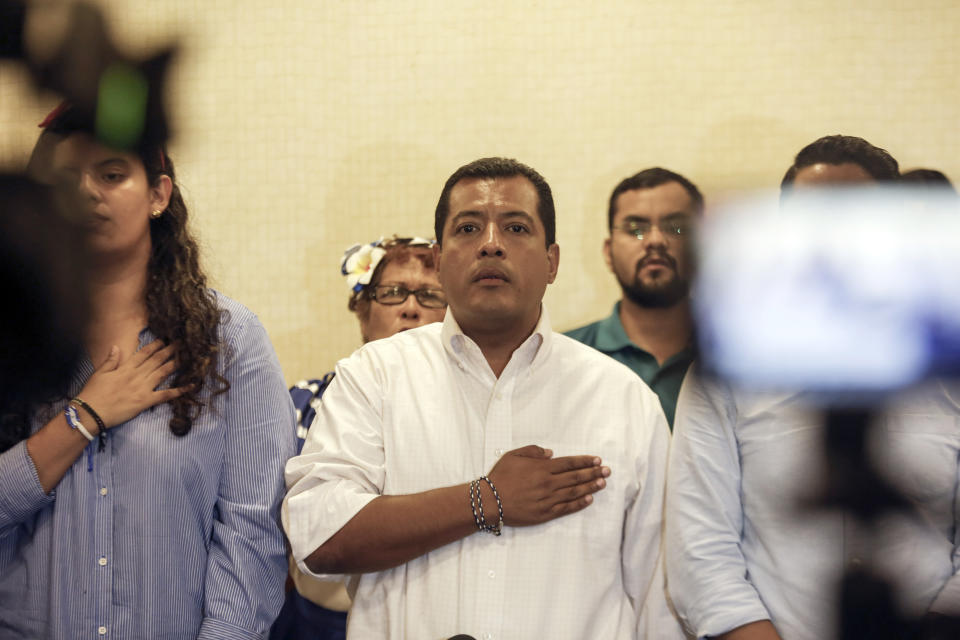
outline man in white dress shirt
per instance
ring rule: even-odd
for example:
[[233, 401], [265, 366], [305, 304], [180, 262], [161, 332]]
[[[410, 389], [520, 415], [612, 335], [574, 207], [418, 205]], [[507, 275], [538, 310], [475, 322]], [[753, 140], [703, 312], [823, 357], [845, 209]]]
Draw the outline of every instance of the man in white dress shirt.
[[[827, 640], [837, 636], [839, 585], [845, 569], [866, 566], [897, 582], [897, 610], [915, 618], [931, 612], [960, 613], [960, 577], [955, 576], [960, 560], [955, 541], [960, 520], [957, 484], [960, 455], [960, 391], [956, 385], [935, 380], [908, 392], [890, 394], [885, 410], [872, 430], [870, 449], [882, 478], [903, 493], [920, 517], [890, 515], [871, 528], [850, 515], [833, 510], [805, 508], [801, 505], [825, 491], [824, 426], [817, 399], [806, 393], [760, 393], [698, 375], [695, 364], [680, 390], [669, 469], [666, 532], [666, 560], [670, 594], [680, 616], [697, 637], [725, 640]], [[802, 149], [781, 183], [784, 200], [794, 191], [897, 180], [898, 163], [886, 152], [855, 136], [825, 136]]]
[[590, 638], [619, 639], [680, 637], [679, 625], [667, 610], [660, 561], [660, 536], [668, 429], [656, 395], [625, 366], [552, 330], [541, 298], [557, 272], [559, 257], [550, 187], [536, 171], [514, 160], [487, 157], [459, 168], [445, 184], [436, 210], [436, 264], [450, 306], [444, 321], [370, 343], [337, 365], [337, 375], [324, 399], [301, 455], [288, 462], [283, 521], [300, 568], [335, 580], [349, 574], [355, 602], [348, 624], [348, 638], [442, 639], [465, 633], [477, 638]]

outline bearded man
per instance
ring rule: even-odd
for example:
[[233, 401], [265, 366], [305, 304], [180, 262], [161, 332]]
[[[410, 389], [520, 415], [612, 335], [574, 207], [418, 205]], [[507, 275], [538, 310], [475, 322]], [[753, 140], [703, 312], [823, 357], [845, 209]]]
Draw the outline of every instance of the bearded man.
[[679, 390], [687, 370], [695, 356], [688, 296], [691, 273], [690, 231], [696, 218], [702, 215], [704, 207], [703, 197], [695, 185], [682, 175], [662, 168], [650, 168], [622, 180], [611, 193], [608, 215], [609, 237], [604, 240], [603, 253], [607, 265], [619, 282], [623, 295], [607, 318], [567, 332], [569, 336], [597, 349], [626, 365], [639, 375], [658, 396], [669, 424], [672, 428]]

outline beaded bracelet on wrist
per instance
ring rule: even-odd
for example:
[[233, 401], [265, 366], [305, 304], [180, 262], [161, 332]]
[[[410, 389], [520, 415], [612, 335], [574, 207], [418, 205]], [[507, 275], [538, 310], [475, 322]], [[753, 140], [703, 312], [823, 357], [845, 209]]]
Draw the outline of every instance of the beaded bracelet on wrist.
[[[484, 481], [490, 488], [496, 501], [498, 510], [498, 522], [494, 525], [486, 525], [488, 531], [498, 536], [501, 535], [504, 522], [503, 519], [503, 514], [502, 501], [496, 488], [492, 481], [486, 476], [481, 476], [480, 480]], [[479, 480], [477, 492], [479, 495]]]
[[480, 514], [478, 511], [476, 501], [476, 497], [479, 493], [479, 481], [475, 480], [469, 484], [469, 495], [471, 510], [472, 510], [476, 526], [480, 531], [484, 530], [484, 523], [482, 520], [482, 506]]
[[[475, 522], [478, 530], [494, 534], [499, 537], [502, 533], [503, 521], [503, 515], [501, 499], [493, 483], [484, 475], [480, 479], [472, 481], [469, 486], [469, 494], [471, 509], [473, 513]], [[480, 487], [480, 481], [485, 481], [491, 489], [497, 502], [499, 519], [496, 525], [488, 524], [485, 518]]]

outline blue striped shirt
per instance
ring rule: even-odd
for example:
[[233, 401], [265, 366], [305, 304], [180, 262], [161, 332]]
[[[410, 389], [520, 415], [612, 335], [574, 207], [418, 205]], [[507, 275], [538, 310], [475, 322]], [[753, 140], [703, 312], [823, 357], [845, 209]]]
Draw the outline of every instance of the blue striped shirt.
[[[262, 325], [248, 309], [218, 294], [218, 304], [228, 312], [220, 328], [222, 352], [219, 370], [232, 386], [227, 393], [215, 396], [185, 437], [175, 437], [169, 429], [170, 405], [159, 405], [108, 431], [106, 451], [96, 452], [96, 439], [78, 459], [49, 496], [44, 494], [23, 441], [0, 456], [0, 638], [67, 640], [79, 638], [111, 639], [264, 638], [282, 603], [287, 566], [284, 539], [278, 524], [279, 505], [283, 496], [283, 465], [295, 450], [294, 411], [274, 352]], [[77, 393], [94, 369], [85, 361], [75, 377], [71, 394]], [[34, 430], [64, 407], [63, 401], [35, 419]], [[141, 346], [155, 339], [148, 329], [140, 333]], [[88, 452], [92, 450], [92, 470], [88, 470]]]

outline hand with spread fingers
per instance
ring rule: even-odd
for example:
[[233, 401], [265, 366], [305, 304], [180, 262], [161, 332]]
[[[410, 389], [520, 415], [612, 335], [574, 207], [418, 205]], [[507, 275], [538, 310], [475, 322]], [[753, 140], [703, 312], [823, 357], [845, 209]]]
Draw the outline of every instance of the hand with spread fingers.
[[554, 458], [551, 451], [535, 445], [529, 445], [505, 453], [495, 465], [488, 475], [498, 491], [502, 504], [504, 524], [512, 526], [523, 526], [539, 524], [586, 508], [593, 500], [592, 495], [606, 486], [606, 479], [611, 473], [610, 467], [602, 466], [600, 457], [588, 455], [569, 456]]
[[181, 387], [157, 390], [159, 385], [176, 370], [173, 345], [166, 345], [160, 340], [155, 340], [124, 359], [118, 347], [114, 346], [105, 362], [94, 372], [78, 395], [87, 404], [94, 408], [108, 429], [131, 419], [147, 408], [172, 400], [184, 393], [190, 387]]

